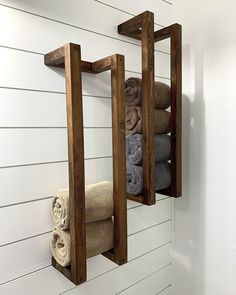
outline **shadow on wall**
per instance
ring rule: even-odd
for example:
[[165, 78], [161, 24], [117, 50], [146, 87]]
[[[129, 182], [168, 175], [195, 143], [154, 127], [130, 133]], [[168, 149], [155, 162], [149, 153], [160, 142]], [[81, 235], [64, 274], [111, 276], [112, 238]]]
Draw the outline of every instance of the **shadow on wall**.
[[[189, 95], [183, 95], [183, 137], [182, 141], [183, 173], [183, 197], [175, 200], [175, 240], [173, 250], [173, 256], [174, 264], [176, 269], [174, 282], [175, 286], [175, 294], [188, 295], [204, 295], [205, 283], [204, 279], [205, 265], [203, 265], [205, 253], [205, 234], [204, 230], [205, 224], [205, 205], [204, 201], [205, 191], [205, 172], [206, 168], [205, 163], [205, 146], [206, 142], [205, 137], [205, 109], [203, 81], [203, 66], [204, 58], [202, 49], [198, 48], [195, 52], [190, 51], [190, 45], [183, 46], [183, 88]], [[179, 281], [181, 285], [177, 286]], [[185, 281], [185, 286], [182, 285]]]

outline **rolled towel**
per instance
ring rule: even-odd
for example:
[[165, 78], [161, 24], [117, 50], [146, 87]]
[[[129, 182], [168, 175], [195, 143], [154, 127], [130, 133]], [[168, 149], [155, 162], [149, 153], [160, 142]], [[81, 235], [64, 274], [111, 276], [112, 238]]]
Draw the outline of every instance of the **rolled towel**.
[[[95, 222], [95, 221], [107, 219], [113, 215], [113, 186], [112, 182], [104, 181], [98, 183], [87, 185], [85, 187], [85, 209], [86, 223]], [[52, 205], [52, 215], [55, 226], [60, 229], [64, 230], [69, 228], [69, 189], [60, 189], [57, 193], [53, 198]]]
[[[91, 257], [100, 254], [109, 250], [114, 247], [114, 224], [112, 218], [104, 220], [91, 223], [86, 225], [86, 256]], [[70, 233], [69, 229], [65, 231], [58, 229], [54, 229], [52, 233], [51, 246], [52, 255], [58, 263], [62, 266], [66, 266], [70, 265], [71, 261], [71, 256]]]
[[65, 231], [55, 228], [52, 233], [51, 244], [51, 251], [53, 256], [58, 263], [63, 266], [67, 266], [70, 264], [71, 260], [71, 253], [70, 236], [69, 231]]
[[[126, 178], [126, 189], [128, 193], [136, 195], [142, 193], [143, 189], [143, 167], [134, 165], [129, 165], [128, 163], [127, 167]], [[156, 185], [156, 190], [164, 189], [169, 187], [171, 183], [171, 173], [170, 164], [167, 162], [158, 162], [156, 166], [156, 177], [155, 181]]]
[[[142, 80], [139, 78], [132, 77], [128, 79], [127, 79], [125, 83], [125, 101], [127, 106], [141, 106], [142, 104]], [[171, 103], [171, 88], [167, 85], [161, 82], [156, 81], [154, 84], [154, 102], [155, 108], [160, 109], [165, 109], [169, 107]]]
[[[125, 112], [126, 128], [126, 135], [135, 134], [141, 134], [142, 132], [142, 111], [141, 107], [137, 106], [132, 106], [134, 107], [127, 107]], [[163, 110], [159, 110], [155, 109], [154, 112], [154, 130], [155, 134], [165, 134], [170, 132], [170, 128], [171, 116], [170, 112]]]
[[[126, 160], [128, 164], [134, 165], [138, 165], [142, 163], [143, 155], [143, 138], [142, 134], [136, 134], [134, 135], [130, 135], [126, 136]], [[155, 161], [158, 162], [164, 162], [170, 160], [171, 146], [170, 136], [163, 134], [158, 134], [160, 135], [155, 135]]]

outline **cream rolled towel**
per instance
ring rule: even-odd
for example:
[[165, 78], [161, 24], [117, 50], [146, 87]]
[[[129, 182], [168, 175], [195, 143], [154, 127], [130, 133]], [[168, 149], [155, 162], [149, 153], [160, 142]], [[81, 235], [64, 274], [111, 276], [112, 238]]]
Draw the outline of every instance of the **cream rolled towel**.
[[[95, 221], [107, 219], [113, 215], [113, 186], [112, 182], [107, 181], [103, 181], [85, 186], [85, 209], [86, 223], [96, 222]], [[54, 197], [52, 203], [52, 214], [55, 225], [57, 227], [64, 230], [69, 228], [69, 189], [60, 189]]]
[[[126, 135], [139, 134], [143, 133], [142, 132], [142, 108], [139, 106], [134, 106], [130, 107], [126, 107], [125, 115], [126, 127]], [[154, 109], [154, 130], [155, 134], [166, 134], [170, 132], [171, 122], [171, 113], [165, 110]]]
[[[109, 250], [114, 247], [114, 224], [112, 218], [104, 220], [91, 223], [86, 225], [86, 256], [91, 257], [100, 254]], [[70, 265], [71, 261], [70, 231], [68, 230], [64, 231], [59, 229], [54, 229], [52, 235], [51, 244], [51, 248], [52, 254], [56, 261], [62, 266], [66, 266]]]
[[52, 233], [51, 244], [51, 251], [53, 256], [58, 263], [62, 266], [67, 266], [69, 265], [71, 261], [71, 257], [70, 252], [71, 254], [70, 245], [70, 236], [69, 231], [65, 231], [55, 228]]
[[[127, 106], [141, 106], [142, 104], [142, 81], [140, 78], [132, 77], [128, 79], [127, 79], [125, 83], [125, 101]], [[154, 102], [155, 108], [160, 109], [165, 109], [169, 107], [171, 103], [171, 89], [167, 84], [157, 81], [155, 82], [154, 83]]]

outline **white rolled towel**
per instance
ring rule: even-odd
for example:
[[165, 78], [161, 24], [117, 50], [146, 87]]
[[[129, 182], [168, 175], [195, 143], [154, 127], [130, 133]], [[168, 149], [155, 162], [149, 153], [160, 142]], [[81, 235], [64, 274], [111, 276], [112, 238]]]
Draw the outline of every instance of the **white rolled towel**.
[[[93, 184], [87, 185], [85, 187], [85, 209], [86, 223], [94, 222], [99, 220], [103, 220], [113, 216], [113, 186], [112, 182], [107, 181], [104, 181]], [[65, 230], [69, 228], [69, 189], [59, 189], [57, 193], [53, 198], [52, 205], [52, 215], [55, 226], [60, 229]]]

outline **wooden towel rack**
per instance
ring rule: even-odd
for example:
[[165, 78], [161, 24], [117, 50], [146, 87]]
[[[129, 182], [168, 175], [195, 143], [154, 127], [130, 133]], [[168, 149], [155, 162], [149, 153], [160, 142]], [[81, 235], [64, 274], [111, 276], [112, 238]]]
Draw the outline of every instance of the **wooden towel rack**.
[[135, 201], [149, 205], [155, 204], [156, 200], [155, 179], [154, 128], [153, 121], [154, 123], [154, 43], [170, 37], [171, 49], [171, 135], [171, 184], [169, 188], [157, 191], [157, 193], [163, 194], [168, 196], [177, 197], [181, 196], [182, 179], [181, 164], [181, 131], [182, 117], [181, 113], [182, 103], [182, 48], [181, 25], [175, 24], [154, 32], [154, 14], [148, 10], [123, 23], [118, 26], [118, 33], [141, 41], [142, 59], [142, 109], [143, 155], [143, 181], [144, 187], [142, 195], [134, 195], [128, 194], [128, 198]]
[[111, 70], [112, 106], [112, 132], [113, 154], [113, 188], [114, 210], [114, 249], [102, 254], [119, 265], [127, 263], [127, 227], [126, 188], [126, 170], [125, 147], [125, 119], [124, 96], [124, 56], [116, 54], [94, 62], [81, 61], [81, 54], [80, 45], [69, 43], [45, 55], [45, 64], [51, 66], [65, 68], [67, 117], [68, 141], [69, 177], [69, 192], [70, 228], [71, 250], [71, 263], [70, 267], [62, 267], [52, 257], [52, 264], [56, 268], [74, 283], [79, 284], [86, 280], [86, 252], [85, 207], [85, 188], [84, 165], [83, 113], [82, 96], [82, 81], [81, 76], [82, 72], [86, 72], [96, 74], [104, 71]]

